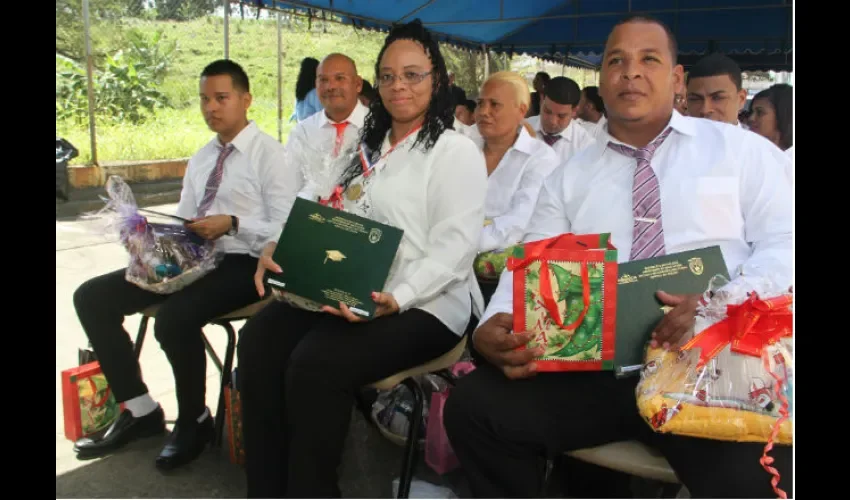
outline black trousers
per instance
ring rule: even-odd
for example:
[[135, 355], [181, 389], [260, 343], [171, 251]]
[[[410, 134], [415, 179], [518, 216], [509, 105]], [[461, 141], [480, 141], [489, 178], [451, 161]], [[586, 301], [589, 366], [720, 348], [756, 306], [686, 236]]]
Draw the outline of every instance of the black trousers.
[[122, 402], [147, 393], [148, 389], [142, 379], [140, 366], [134, 352], [133, 340], [123, 326], [124, 317], [137, 313], [154, 304], [161, 303], [154, 324], [154, 332], [173, 369], [179, 413], [179, 418], [195, 419], [203, 413], [205, 408], [206, 355], [201, 334], [202, 327], [213, 318], [246, 306], [259, 300], [253, 281], [258, 259], [245, 254], [227, 254], [216, 269], [192, 284], [170, 295], [160, 295], [140, 288], [125, 280], [125, 268], [91, 279], [80, 286], [74, 293], [74, 304], [81, 324], [90, 341], [117, 401]]
[[[532, 498], [542, 496], [544, 461], [568, 451], [624, 440], [638, 439], [662, 452], [693, 498], [776, 498], [770, 483], [772, 477], [760, 465], [764, 444], [727, 442], [654, 433], [638, 414], [635, 401], [636, 378], [618, 380], [609, 372], [542, 373], [527, 380], [508, 380], [501, 371], [485, 363], [459, 381], [444, 407], [444, 424], [453, 448], [469, 480], [473, 495], [479, 498]], [[793, 447], [775, 445], [770, 455], [775, 458], [774, 466], [781, 474], [780, 486], [790, 497], [793, 493], [792, 460]]]
[[241, 332], [238, 348], [239, 386], [242, 408], [247, 494], [249, 498], [293, 498], [340, 497], [337, 471], [349, 425], [355, 394], [359, 388], [438, 357], [451, 350], [461, 340], [435, 317], [417, 308], [362, 323], [352, 323], [332, 315], [301, 310], [275, 301], [248, 321]]

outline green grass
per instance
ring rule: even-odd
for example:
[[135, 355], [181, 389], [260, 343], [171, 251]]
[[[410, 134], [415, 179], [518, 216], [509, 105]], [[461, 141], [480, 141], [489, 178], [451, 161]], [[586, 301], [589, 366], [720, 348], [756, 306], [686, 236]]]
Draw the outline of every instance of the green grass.
[[[188, 22], [122, 21], [122, 27], [133, 27], [149, 33], [162, 29], [166, 39], [177, 40], [177, 55], [161, 88], [175, 107], [158, 111], [142, 125], [114, 124], [101, 120], [97, 122], [97, 149], [99, 162], [180, 158], [191, 156], [213, 136], [202, 119], [198, 102], [198, 75], [207, 63], [223, 57], [223, 21], [215, 18], [204, 18]], [[307, 31], [306, 22], [302, 20], [290, 31], [282, 27], [283, 69], [283, 142], [294, 124], [288, 121], [294, 106], [294, 88], [301, 59], [310, 56], [320, 59], [331, 52], [343, 52], [354, 59], [361, 75], [370, 80], [374, 79], [374, 61], [383, 42], [384, 34], [354, 30], [350, 27], [328, 23], [326, 34], [322, 32], [321, 23], [314, 21], [311, 31]], [[266, 132], [277, 138], [277, 43], [276, 20], [234, 19], [230, 22], [230, 58], [243, 66], [250, 77], [253, 102], [249, 115]], [[87, 122], [57, 121], [57, 135], [66, 138], [79, 149], [80, 155], [72, 163], [91, 163], [90, 141]], [[92, 30], [113, 30], [117, 27], [104, 22], [95, 26]]]
[[[169, 71], [160, 88], [168, 97], [174, 108], [159, 110], [142, 125], [116, 124], [98, 119], [96, 131], [98, 162], [184, 158], [192, 155], [212, 137], [201, 116], [198, 100], [198, 75], [208, 63], [224, 57], [223, 18], [206, 17], [186, 22], [123, 19], [119, 21], [93, 21], [92, 36], [96, 48], [120, 44], [122, 30], [134, 28], [151, 35], [161, 29], [164, 40], [177, 41], [177, 51]], [[306, 19], [295, 17], [291, 26], [282, 26], [283, 77], [282, 81], [283, 127], [283, 143], [294, 124], [288, 121], [294, 106], [294, 90], [301, 59], [310, 56], [319, 59], [332, 52], [342, 52], [354, 59], [361, 76], [374, 82], [374, 64], [386, 34], [366, 31], [334, 23], [327, 23], [325, 34], [322, 21], [314, 20], [309, 30]], [[238, 15], [230, 20], [230, 58], [243, 66], [249, 75], [254, 100], [248, 115], [268, 134], [277, 137], [277, 29], [275, 20], [239, 19]], [[458, 74], [458, 83], [474, 96], [483, 75], [483, 67], [466, 53], [443, 46], [443, 50], [448, 66]], [[76, 164], [91, 163], [91, 156], [88, 122], [57, 121], [57, 135], [66, 138], [79, 149], [81, 155], [72, 161]], [[561, 67], [518, 56], [510, 64], [530, 82], [535, 72], [546, 69], [553, 77], [561, 74]], [[566, 67], [566, 74], [582, 86], [596, 83], [596, 72]], [[115, 46], [106, 51], [113, 54], [123, 47]]]

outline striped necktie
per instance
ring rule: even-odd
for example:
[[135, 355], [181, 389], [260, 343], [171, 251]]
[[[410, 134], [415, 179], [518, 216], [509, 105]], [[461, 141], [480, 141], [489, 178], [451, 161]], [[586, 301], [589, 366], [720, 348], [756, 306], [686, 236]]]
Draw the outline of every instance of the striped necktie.
[[657, 149], [670, 134], [673, 129], [668, 127], [662, 134], [644, 148], [636, 149], [620, 144], [609, 142], [608, 147], [624, 155], [636, 158], [637, 164], [635, 171], [633, 185], [633, 212], [634, 220], [632, 245], [630, 255], [630, 260], [637, 260], [650, 258], [666, 254], [663, 232], [661, 199], [659, 181], [651, 166], [651, 160]]
[[550, 146], [551, 146], [557, 142], [557, 141], [563, 137], [559, 134], [548, 134], [542, 131], [540, 131], [542, 137], [544, 141], [545, 142]]
[[197, 217], [204, 217], [211, 206], [215, 198], [222, 179], [225, 160], [235, 148], [231, 143], [226, 146], [219, 145], [218, 148], [220, 152], [215, 166], [209, 176], [207, 181], [204, 195], [198, 209]]

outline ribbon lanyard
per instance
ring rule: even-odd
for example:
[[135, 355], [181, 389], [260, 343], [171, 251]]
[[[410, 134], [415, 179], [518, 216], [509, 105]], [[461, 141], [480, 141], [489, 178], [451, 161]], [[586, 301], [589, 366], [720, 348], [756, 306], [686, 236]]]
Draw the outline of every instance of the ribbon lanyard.
[[359, 154], [363, 171], [363, 178], [370, 176], [373, 171], [375, 166], [383, 160], [400, 145], [404, 143], [407, 139], [421, 128], [421, 124], [411, 130], [403, 137], [393, 145], [373, 163], [369, 161], [369, 157], [371, 154], [365, 142], [360, 145], [359, 150]]

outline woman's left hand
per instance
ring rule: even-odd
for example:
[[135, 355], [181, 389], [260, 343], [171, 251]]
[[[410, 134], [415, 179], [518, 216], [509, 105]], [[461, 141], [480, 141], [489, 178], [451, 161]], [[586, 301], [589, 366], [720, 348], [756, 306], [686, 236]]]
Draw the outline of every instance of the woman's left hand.
[[[372, 292], [372, 299], [377, 305], [374, 318], [390, 315], [399, 311], [399, 306], [392, 294], [384, 292]], [[368, 320], [353, 313], [346, 304], [339, 302], [339, 310], [330, 306], [323, 306], [322, 311], [344, 318], [350, 322], [363, 322]]]

